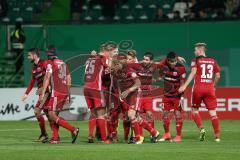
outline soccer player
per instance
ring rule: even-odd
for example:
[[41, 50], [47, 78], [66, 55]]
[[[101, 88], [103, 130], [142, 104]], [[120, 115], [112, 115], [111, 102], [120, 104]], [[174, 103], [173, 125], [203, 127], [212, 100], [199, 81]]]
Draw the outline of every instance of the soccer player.
[[[111, 63], [111, 60], [114, 55], [118, 54], [118, 50], [117, 45], [116, 45], [112, 43], [107, 43], [101, 51], [101, 55], [94, 55], [89, 58], [86, 64], [85, 76], [84, 95], [88, 106], [91, 111], [94, 112], [97, 117], [96, 122], [101, 134], [101, 138], [104, 144], [105, 143], [109, 143], [106, 136], [105, 123], [106, 106], [107, 104], [106, 100], [108, 97], [109, 88], [110, 84], [110, 76], [109, 67]], [[90, 135], [89, 139], [92, 139], [93, 137], [94, 136]]]
[[137, 54], [135, 50], [131, 49], [132, 50], [128, 50], [127, 53], [127, 62], [130, 63], [137, 63], [138, 61], [136, 55]]
[[[47, 61], [45, 60], [41, 60], [39, 56], [39, 50], [36, 48], [30, 48], [28, 52], [28, 60], [32, 62], [33, 63], [32, 68], [32, 74], [31, 78], [30, 83], [29, 83], [24, 95], [22, 98], [22, 101], [24, 101], [27, 99], [28, 95], [31, 91], [36, 80], [37, 84], [38, 89], [36, 93], [38, 96], [42, 88], [43, 82], [43, 80], [45, 73], [47, 65]], [[45, 126], [45, 121], [43, 115], [41, 115], [42, 110], [44, 110], [44, 108], [46, 101], [50, 96], [49, 93], [48, 89], [46, 95], [45, 93], [44, 102], [40, 104], [40, 103], [38, 100], [34, 108], [34, 113], [38, 121], [39, 126], [41, 131], [41, 133], [38, 139], [37, 138], [37, 142], [46, 142], [48, 141], [48, 137]]]
[[191, 63], [191, 72], [188, 77], [185, 83], [179, 88], [179, 92], [182, 93], [193, 79], [194, 79], [194, 84], [192, 94], [192, 117], [200, 131], [200, 141], [204, 141], [206, 132], [204, 128], [203, 127], [201, 118], [199, 112], [199, 106], [200, 108], [203, 101], [205, 105], [208, 110], [209, 114], [210, 115], [214, 132], [215, 141], [218, 142], [220, 141], [219, 134], [219, 122], [216, 111], [217, 104], [215, 92], [215, 89], [220, 78], [220, 69], [217, 62], [214, 58], [208, 57], [207, 57], [205, 53], [206, 51], [206, 44], [204, 43], [198, 43], [196, 44], [195, 45], [195, 54], [196, 58], [193, 59]]
[[169, 114], [171, 110], [174, 110], [174, 112], [176, 123], [176, 137], [172, 140], [175, 142], [180, 142], [181, 140], [181, 134], [183, 121], [181, 113], [182, 108], [181, 107], [182, 101], [183, 99], [182, 94], [179, 94], [178, 90], [180, 86], [184, 83], [186, 75], [186, 71], [184, 66], [177, 61], [177, 55], [173, 52], [169, 52], [167, 56], [166, 61], [163, 67], [163, 75], [162, 75], [164, 82], [164, 87], [163, 106], [162, 117], [163, 121], [163, 125], [165, 133], [159, 141], [161, 141], [170, 140], [171, 138], [169, 130], [170, 121]]
[[53, 125], [52, 127], [51, 125], [52, 133], [52, 138], [50, 141], [51, 144], [55, 144], [58, 143], [59, 138], [58, 133], [58, 126], [60, 126], [70, 131], [72, 135], [72, 143], [76, 143], [75, 142], [78, 136], [79, 130], [79, 128], [76, 128], [71, 125], [65, 120], [59, 116], [58, 117], [59, 113], [63, 108], [65, 103], [69, 100], [70, 90], [71, 81], [71, 77], [66, 64], [61, 60], [57, 57], [57, 51], [55, 47], [51, 45], [46, 52], [47, 55], [49, 60], [47, 66], [46, 72], [43, 83], [43, 88], [41, 93], [39, 97], [40, 102], [43, 102], [43, 99], [48, 86], [51, 86], [52, 91], [51, 92], [51, 97], [48, 102], [47, 104], [48, 108], [48, 116]]
[[[152, 86], [153, 78], [153, 74], [158, 71], [161, 67], [160, 65], [153, 62], [153, 58], [154, 58], [153, 54], [150, 52], [145, 52], [144, 55], [143, 60], [138, 63], [129, 63], [128, 66], [132, 68], [136, 71], [139, 76], [141, 82], [139, 102], [140, 111], [140, 126], [147, 129], [149, 131], [153, 130], [154, 128], [154, 121], [152, 113], [152, 99], [151, 90], [153, 90], [153, 84]], [[142, 116], [145, 112], [146, 114], [146, 120], [141, 118], [141, 114]], [[143, 133], [140, 134], [143, 135]], [[141, 129], [140, 130], [142, 133]]]

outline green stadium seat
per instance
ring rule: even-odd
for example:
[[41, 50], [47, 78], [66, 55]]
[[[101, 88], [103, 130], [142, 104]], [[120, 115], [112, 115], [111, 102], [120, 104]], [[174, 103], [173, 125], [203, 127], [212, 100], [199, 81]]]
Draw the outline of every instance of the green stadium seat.
[[157, 6], [155, 5], [149, 5], [146, 9], [146, 13], [147, 15], [150, 20], [154, 20], [156, 16], [157, 12]]
[[31, 22], [33, 17], [33, 8], [32, 7], [29, 7], [25, 8], [25, 9], [21, 14], [22, 18], [23, 16], [24, 22]]
[[98, 20], [100, 18], [102, 18], [102, 7], [99, 5], [97, 5], [93, 7], [89, 12], [90, 15], [93, 19]]
[[43, 8], [43, 0], [35, 0], [32, 2], [32, 6], [35, 12], [38, 13], [42, 12]]
[[130, 10], [128, 5], [122, 5], [119, 10], [119, 15], [121, 19], [125, 19], [129, 14]]

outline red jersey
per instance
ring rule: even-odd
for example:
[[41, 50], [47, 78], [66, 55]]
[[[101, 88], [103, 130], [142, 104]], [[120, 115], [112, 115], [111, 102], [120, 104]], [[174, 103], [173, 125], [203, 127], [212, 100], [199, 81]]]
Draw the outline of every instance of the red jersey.
[[106, 66], [106, 58], [102, 56], [98, 55], [93, 55], [95, 56], [89, 56], [91, 57], [87, 60], [85, 70], [85, 77], [84, 75], [85, 87], [87, 88], [91, 88], [99, 90], [101, 90], [102, 86], [102, 80]]
[[32, 66], [32, 73], [30, 83], [29, 83], [26, 91], [25, 94], [29, 94], [32, 89], [34, 85], [35, 81], [37, 81], [37, 87], [40, 88], [43, 86], [43, 81], [47, 65], [47, 60], [39, 60], [37, 64], [34, 63]]
[[69, 93], [69, 91], [67, 83], [67, 76], [71, 75], [70, 74], [66, 64], [61, 60], [59, 59], [53, 59], [55, 60], [48, 61], [47, 70], [46, 68], [46, 73], [50, 73], [51, 74], [51, 78], [50, 83], [52, 91], [52, 97], [58, 96], [61, 95], [68, 95]]
[[201, 56], [198, 57], [193, 59], [191, 63], [191, 68], [192, 68], [196, 67], [197, 69], [196, 75], [194, 81], [194, 87], [201, 87], [199, 88], [206, 87], [214, 87], [214, 75], [219, 72], [220, 72], [220, 69], [218, 64], [216, 60], [213, 58]]
[[153, 78], [154, 73], [155, 73], [162, 67], [159, 64], [155, 63], [153, 63], [147, 66], [142, 65], [144, 64], [136, 63], [130, 63], [128, 64], [127, 65], [127, 66], [133, 68], [139, 76], [139, 78], [141, 82], [141, 90], [150, 90], [152, 88]]
[[123, 67], [123, 68], [116, 73], [113, 74], [114, 82], [115, 83], [117, 83], [117, 85], [120, 89], [122, 93], [124, 91], [126, 90], [133, 86], [135, 82], [134, 81], [139, 78], [135, 70], [126, 66]]
[[169, 67], [166, 62], [164, 66], [163, 65], [164, 69], [163, 74], [164, 74], [163, 78], [164, 82], [164, 96], [168, 97], [177, 98], [181, 96], [181, 94], [179, 94], [178, 90], [180, 86], [182, 81], [185, 81], [186, 76], [186, 72], [185, 67], [181, 64], [177, 63], [175, 67], [173, 68]]

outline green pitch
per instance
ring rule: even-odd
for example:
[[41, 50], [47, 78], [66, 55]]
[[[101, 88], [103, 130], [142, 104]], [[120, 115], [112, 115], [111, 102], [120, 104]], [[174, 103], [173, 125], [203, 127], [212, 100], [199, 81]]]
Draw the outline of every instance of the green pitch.
[[[141, 145], [135, 145], [125, 144], [121, 141], [123, 133], [122, 125], [119, 126], [120, 142], [116, 144], [112, 144], [108, 145], [104, 144], [87, 144], [87, 122], [70, 122], [73, 124], [80, 127], [80, 134], [76, 144], [71, 144], [70, 133], [61, 128], [60, 131], [61, 143], [56, 145], [36, 143], [34, 141], [39, 134], [37, 122], [27, 121], [0, 121], [0, 160], [66, 160], [70, 160], [74, 159], [79, 160], [95, 160], [99, 159], [104, 160], [128, 160], [132, 159], [143, 160], [182, 160], [180, 159], [189, 160], [214, 160], [219, 159], [236, 160], [240, 159], [240, 121], [220, 121], [221, 129], [221, 142], [219, 143], [213, 141], [213, 133], [210, 122], [204, 122], [205, 129], [207, 130], [207, 134], [206, 141], [202, 142], [198, 141], [198, 130], [193, 122], [189, 121], [184, 122], [182, 142], [180, 143], [171, 143], [167, 142], [154, 144], [149, 143], [149, 139], [145, 137], [145, 143]], [[160, 122], [155, 122], [158, 129], [160, 128], [161, 136], [163, 133], [163, 129]], [[175, 133], [174, 124], [173, 122], [171, 126], [172, 133]], [[48, 127], [48, 132], [50, 135], [50, 131]], [[148, 137], [148, 133], [144, 134]]]

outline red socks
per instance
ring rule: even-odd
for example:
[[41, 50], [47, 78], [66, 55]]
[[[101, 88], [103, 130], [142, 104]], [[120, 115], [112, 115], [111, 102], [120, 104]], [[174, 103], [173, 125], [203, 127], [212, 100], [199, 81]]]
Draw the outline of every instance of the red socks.
[[199, 129], [203, 128], [202, 123], [201, 117], [200, 117], [199, 113], [193, 113], [192, 116], [193, 119]]
[[42, 115], [38, 117], [37, 118], [41, 132], [41, 134], [45, 134], [46, 132], [45, 125], [45, 121], [43, 116]]
[[163, 125], [165, 133], [169, 133], [169, 130], [170, 120], [168, 116], [167, 117], [163, 117]]
[[88, 124], [89, 137], [92, 137], [93, 139], [93, 135], [94, 129], [96, 125], [96, 118], [94, 117], [90, 117], [88, 123]]
[[105, 123], [105, 119], [103, 118], [97, 118], [96, 121], [97, 125], [99, 128], [99, 130], [101, 134], [102, 141], [106, 141], [106, 132], [105, 127], [106, 127]]
[[139, 141], [140, 139], [139, 126], [139, 124], [137, 120], [136, 119], [136, 118], [132, 119], [131, 120], [131, 125], [134, 131], [136, 140]]
[[50, 125], [52, 133], [52, 139], [56, 141], [58, 141], [59, 137], [58, 130], [59, 130], [59, 126], [55, 123], [48, 122], [50, 123]]
[[212, 124], [214, 131], [214, 133], [215, 137], [219, 137], [219, 121], [217, 116], [212, 116], [211, 118]]
[[142, 119], [140, 123], [139, 123], [141, 127], [142, 127], [151, 133], [151, 135], [154, 135], [158, 132], [153, 128], [152, 127], [146, 120]]
[[130, 131], [130, 122], [124, 120], [123, 122], [124, 136], [124, 140], [128, 141], [126, 140], [128, 140], [128, 136]]
[[56, 124], [57, 124], [62, 127], [68, 130], [73, 133], [75, 129], [75, 128], [66, 121], [65, 120], [60, 118], [59, 116], [56, 120]]
[[182, 129], [183, 119], [181, 118], [176, 118], [176, 135], [181, 136]]

